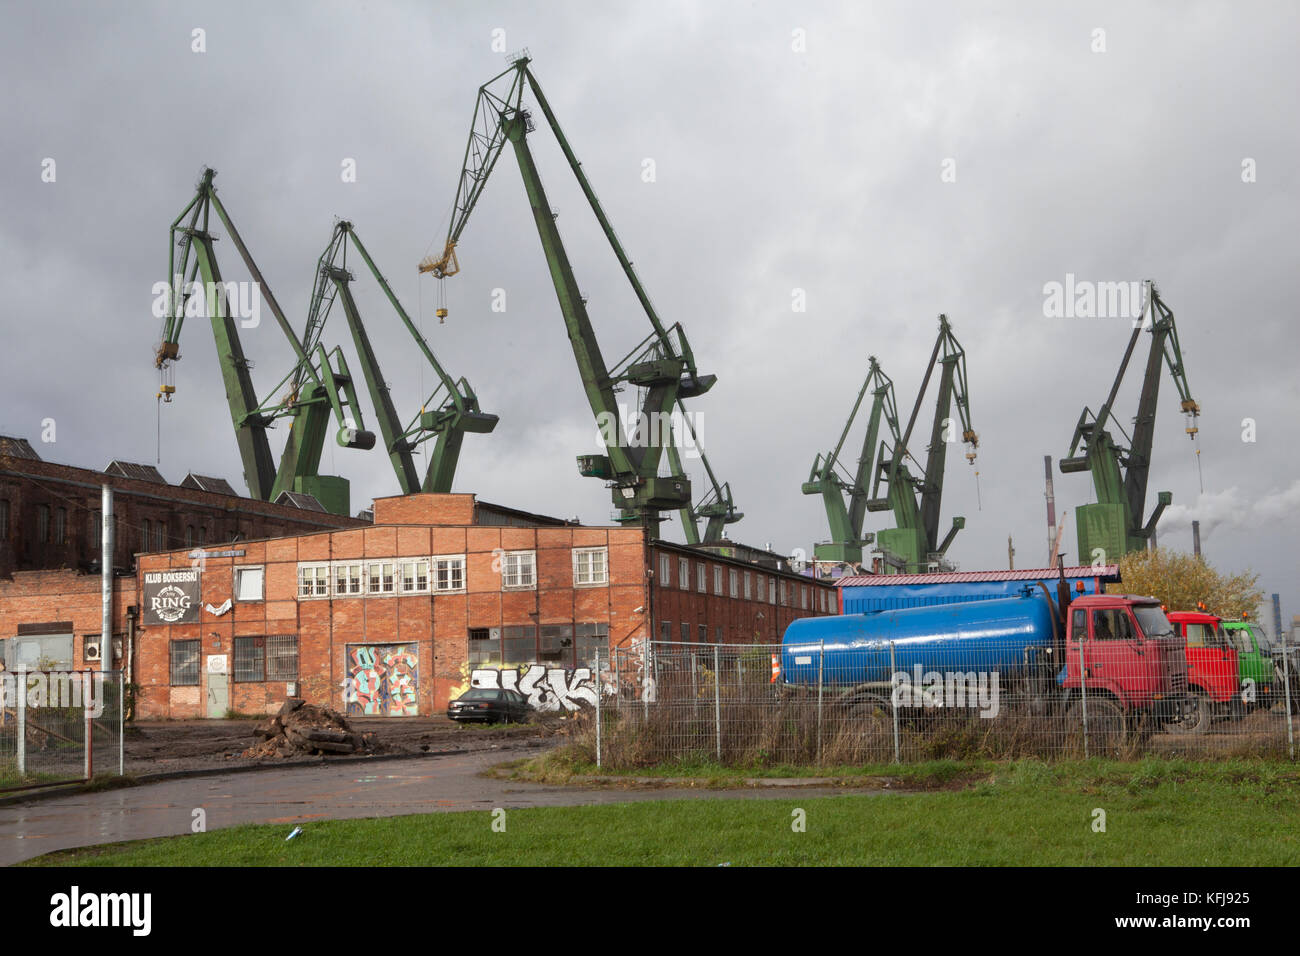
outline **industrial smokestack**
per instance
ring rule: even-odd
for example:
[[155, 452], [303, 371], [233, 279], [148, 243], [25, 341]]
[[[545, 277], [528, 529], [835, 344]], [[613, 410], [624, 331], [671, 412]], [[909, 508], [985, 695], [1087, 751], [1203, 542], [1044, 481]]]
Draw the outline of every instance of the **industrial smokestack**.
[[1199, 521], [1193, 519], [1192, 524], [1193, 542], [1194, 556], [1199, 557], [1202, 555], [1201, 548]]
[[1054, 489], [1052, 471], [1051, 455], [1044, 456], [1046, 484], [1046, 498], [1048, 533], [1048, 567], [1052, 565], [1054, 558], [1054, 550], [1056, 546], [1056, 523]]

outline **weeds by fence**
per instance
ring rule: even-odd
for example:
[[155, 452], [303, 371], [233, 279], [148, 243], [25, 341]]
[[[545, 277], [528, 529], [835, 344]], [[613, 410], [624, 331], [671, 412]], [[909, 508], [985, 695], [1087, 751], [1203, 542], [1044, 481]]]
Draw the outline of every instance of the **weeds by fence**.
[[654, 642], [634, 652], [619, 651], [593, 665], [601, 677], [601, 707], [586, 716], [575, 741], [586, 759], [602, 767], [629, 769], [671, 761], [704, 761], [733, 766], [836, 765], [960, 758], [1199, 756], [1295, 755], [1293, 718], [1300, 701], [1282, 661], [1274, 681], [1257, 686], [1225, 671], [1222, 663], [1211, 676], [1188, 668], [1181, 651], [1153, 642], [1136, 647], [1027, 648], [1017, 643], [938, 648], [883, 641], [851, 647], [687, 644]]
[[0, 673], [0, 791], [26, 788], [35, 785], [87, 780], [97, 773], [123, 773], [123, 684], [121, 671], [17, 671]]

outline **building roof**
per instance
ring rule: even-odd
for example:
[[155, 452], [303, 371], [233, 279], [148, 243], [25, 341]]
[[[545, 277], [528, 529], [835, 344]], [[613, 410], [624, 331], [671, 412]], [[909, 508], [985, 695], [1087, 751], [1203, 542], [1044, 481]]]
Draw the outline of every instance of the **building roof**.
[[293, 492], [285, 490], [275, 498], [274, 504], [293, 507], [304, 511], [327, 512], [324, 507], [314, 496], [305, 493]]
[[7, 436], [0, 436], [0, 456], [30, 459], [40, 461], [40, 457], [26, 439]]
[[165, 485], [169, 484], [156, 467], [148, 465], [114, 460], [104, 470], [104, 474]]
[[[1027, 581], [1050, 580], [1058, 576], [1058, 568], [1040, 568], [1036, 569], [1026, 569], [917, 574], [875, 575], [859, 575], [842, 577], [834, 582], [839, 587], [858, 587], [1013, 581], [1023, 580]], [[1070, 579], [1099, 577], [1109, 580], [1119, 581], [1119, 566], [1114, 564], [1103, 566], [1070, 566], [1064, 568], [1064, 576]]]
[[202, 491], [233, 496], [240, 496], [225, 479], [199, 475], [191, 472], [181, 481], [180, 486]]

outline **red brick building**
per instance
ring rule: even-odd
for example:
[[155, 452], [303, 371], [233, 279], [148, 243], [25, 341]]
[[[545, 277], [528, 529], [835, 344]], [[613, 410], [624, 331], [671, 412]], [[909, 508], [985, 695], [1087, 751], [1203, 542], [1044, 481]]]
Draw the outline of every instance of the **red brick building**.
[[[472, 495], [420, 495], [376, 500], [373, 525], [227, 543], [194, 557], [191, 548], [137, 555], [136, 574], [117, 580], [115, 618], [129, 656], [125, 664], [139, 689], [137, 715], [147, 718], [185, 718], [268, 712], [290, 695], [354, 712], [397, 716], [438, 713], [471, 682], [518, 687], [540, 708], [572, 707], [595, 698], [589, 661], [617, 649], [635, 653], [648, 640], [739, 643], [778, 642], [790, 619], [834, 611], [834, 588], [784, 568], [778, 556], [736, 549], [747, 558], [650, 540], [641, 528], [587, 527], [478, 502]], [[69, 571], [19, 572], [11, 582], [0, 581], [0, 640], [56, 622], [78, 636], [76, 666], [83, 666], [85, 638], [100, 631], [99, 579]]]

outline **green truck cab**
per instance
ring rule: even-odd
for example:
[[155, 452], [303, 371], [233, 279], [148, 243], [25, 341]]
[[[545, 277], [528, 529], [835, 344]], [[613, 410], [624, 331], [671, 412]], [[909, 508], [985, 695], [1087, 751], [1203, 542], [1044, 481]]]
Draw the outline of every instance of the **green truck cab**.
[[[1282, 673], [1281, 648], [1274, 646], [1258, 622], [1243, 619], [1238, 621], [1225, 620], [1222, 625], [1238, 654], [1239, 672], [1243, 688], [1243, 699], [1249, 709], [1267, 709], [1284, 697], [1284, 689]], [[1254, 700], [1245, 699], [1253, 695]]]

